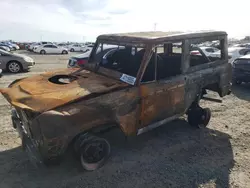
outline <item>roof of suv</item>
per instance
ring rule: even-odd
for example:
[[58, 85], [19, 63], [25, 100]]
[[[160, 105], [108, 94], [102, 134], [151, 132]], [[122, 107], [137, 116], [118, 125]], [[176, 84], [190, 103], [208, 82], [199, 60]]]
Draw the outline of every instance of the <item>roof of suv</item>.
[[227, 35], [227, 33], [223, 31], [206, 31], [188, 32], [188, 33], [177, 31], [169, 32], [155, 31], [152, 31], [148, 32], [141, 32], [127, 33], [107, 34], [100, 35], [97, 39], [99, 40], [116, 41], [125, 42], [133, 40], [133, 42], [150, 42], [154, 43], [155, 42], [159, 42], [169, 40], [181, 40], [185, 39], [198, 38], [214, 36], [223, 36]]

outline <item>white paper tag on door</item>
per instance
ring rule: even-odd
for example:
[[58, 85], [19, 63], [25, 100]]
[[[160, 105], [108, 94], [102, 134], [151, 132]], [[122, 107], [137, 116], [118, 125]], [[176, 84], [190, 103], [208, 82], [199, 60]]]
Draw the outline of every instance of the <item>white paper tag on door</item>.
[[132, 76], [125, 74], [123, 74], [120, 79], [121, 80], [131, 85], [135, 85], [134, 84], [136, 80], [136, 78]]

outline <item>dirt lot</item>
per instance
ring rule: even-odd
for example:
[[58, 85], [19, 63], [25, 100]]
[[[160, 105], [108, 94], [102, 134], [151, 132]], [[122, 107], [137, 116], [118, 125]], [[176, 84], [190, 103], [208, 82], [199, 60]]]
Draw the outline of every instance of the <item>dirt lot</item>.
[[[127, 141], [117, 129], [105, 135], [112, 145], [112, 156], [106, 165], [100, 169], [93, 172], [87, 172], [81, 171], [78, 164], [69, 153], [61, 165], [42, 169], [37, 169], [30, 163], [26, 154], [21, 150], [20, 141], [16, 132], [11, 126], [10, 117], [10, 107], [1, 95], [0, 98], [0, 113], [1, 117], [0, 142], [0, 188], [19, 187], [31, 188], [40, 187], [84, 187], [82, 188], [97, 187], [118, 188], [125, 187], [139, 187], [143, 188], [150, 187], [204, 187], [208, 188], [213, 187], [250, 187], [250, 117], [248, 113], [250, 112], [250, 85], [244, 85], [233, 88], [233, 94], [224, 98], [223, 104], [208, 102], [203, 102], [203, 105], [212, 108], [212, 119], [207, 129], [203, 130], [197, 130], [192, 128], [182, 119], [178, 120], [135, 138], [130, 139]], [[12, 81], [18, 78], [57, 68], [65, 68], [69, 55], [29, 55], [35, 59], [37, 64], [30, 72], [14, 75], [6, 74], [0, 81], [0, 87], [5, 87]], [[210, 95], [216, 95], [211, 92]]]

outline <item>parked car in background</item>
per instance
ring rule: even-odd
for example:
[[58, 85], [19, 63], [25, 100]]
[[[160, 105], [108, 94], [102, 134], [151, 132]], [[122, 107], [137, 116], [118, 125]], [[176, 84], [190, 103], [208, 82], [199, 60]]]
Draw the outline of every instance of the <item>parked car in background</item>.
[[5, 51], [10, 52], [10, 48], [6, 46], [1, 46], [0, 44], [0, 49]]
[[2, 76], [2, 69], [0, 69], [0, 79]]
[[58, 43], [57, 46], [66, 47], [67, 47], [67, 44], [65, 43]]
[[0, 46], [5, 46], [9, 48], [11, 52], [12, 51], [15, 51], [15, 48], [11, 45], [4, 43], [0, 42]]
[[74, 44], [70, 45], [66, 48], [68, 48], [70, 52], [79, 52], [83, 50], [81, 49], [85, 46], [78, 44]]
[[233, 72], [232, 79], [232, 83], [235, 84], [241, 84], [243, 82], [249, 83], [250, 81], [250, 54], [247, 55], [243, 56], [242, 56], [235, 59], [232, 63]]
[[84, 46], [81, 48], [82, 53], [83, 52], [91, 51], [94, 46], [93, 44], [89, 44]]
[[6, 44], [13, 46], [13, 47], [15, 50], [19, 50], [20, 48], [17, 44], [10, 42], [6, 42]]
[[47, 42], [44, 41], [40, 42], [31, 44], [28, 48], [29, 51], [34, 51], [34, 48], [38, 48], [36, 47], [47, 44], [54, 44], [51, 42]]
[[[199, 48], [201, 49], [206, 56], [213, 56], [213, 52], [214, 53], [219, 51], [219, 49], [214, 47], [200, 46]], [[191, 51], [191, 55], [201, 55], [199, 51], [197, 50], [193, 50], [195, 51]]]
[[27, 45], [28, 47], [29, 43], [25, 43], [21, 42], [23, 43], [17, 43], [17, 44], [20, 48], [20, 50], [27, 50]]
[[28, 44], [28, 49], [26, 50], [30, 51], [33, 51], [33, 48], [38, 45], [41, 45], [41, 43], [33, 43], [29, 45]]
[[9, 72], [13, 73], [17, 73], [23, 71], [28, 70], [33, 66], [35, 65], [35, 61], [30, 57], [25, 55], [21, 55], [21, 54], [7, 52], [3, 50], [0, 50], [0, 69], [6, 70]]
[[235, 47], [239, 47], [250, 48], [250, 43], [244, 43], [242, 44], [237, 44], [233, 46]]
[[34, 51], [35, 53], [46, 54], [68, 54], [68, 49], [64, 47], [57, 46], [52, 44], [44, 44], [46, 45], [42, 45], [35, 48]]
[[[68, 63], [67, 67], [70, 68], [77, 67], [81, 67], [86, 63], [88, 62], [88, 59], [91, 52], [91, 50], [90, 50], [86, 52], [85, 53], [70, 57]], [[105, 54], [109, 52], [110, 50], [117, 49], [118, 46], [114, 45], [103, 45], [103, 50], [101, 50], [101, 47], [98, 48], [96, 52], [96, 57], [98, 58], [97, 61], [101, 61]]]
[[[250, 48], [240, 47], [229, 47], [228, 49], [229, 63], [232, 63], [235, 59], [248, 54], [250, 53]], [[212, 54], [214, 58], [215, 57], [220, 57], [220, 51], [218, 51]]]

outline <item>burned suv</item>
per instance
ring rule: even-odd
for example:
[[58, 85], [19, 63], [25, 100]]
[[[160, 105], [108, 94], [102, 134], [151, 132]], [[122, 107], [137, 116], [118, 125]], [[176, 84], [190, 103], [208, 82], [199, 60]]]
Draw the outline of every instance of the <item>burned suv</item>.
[[[190, 125], [201, 129], [208, 125], [211, 114], [210, 109], [200, 107], [199, 101], [204, 98], [207, 90], [216, 91], [220, 97], [230, 94], [232, 73], [231, 66], [228, 62], [227, 43], [227, 33], [220, 31], [206, 31], [190, 33], [170, 32], [146, 32], [119, 34], [100, 35], [97, 39], [89, 58], [89, 62], [85, 64], [83, 68], [63, 69], [17, 80], [10, 84], [8, 88], [0, 89], [3, 95], [13, 107], [12, 114], [13, 125], [18, 131], [21, 136], [24, 149], [28, 151], [32, 157], [38, 161], [44, 162], [57, 161], [71, 145], [83, 168], [87, 170], [93, 170], [103, 165], [110, 153], [110, 143], [105, 139], [100, 137], [102, 131], [112, 128], [119, 128], [127, 136], [137, 135], [164, 124], [186, 114]], [[221, 56], [217, 59], [208, 58], [198, 47], [190, 47], [198, 43], [209, 41], [219, 40], [221, 48]], [[116, 52], [108, 54], [103, 59], [96, 58], [96, 50], [104, 45], [118, 45]], [[191, 55], [192, 50], [199, 50], [200, 55]], [[179, 47], [174, 45], [180, 43]]]

